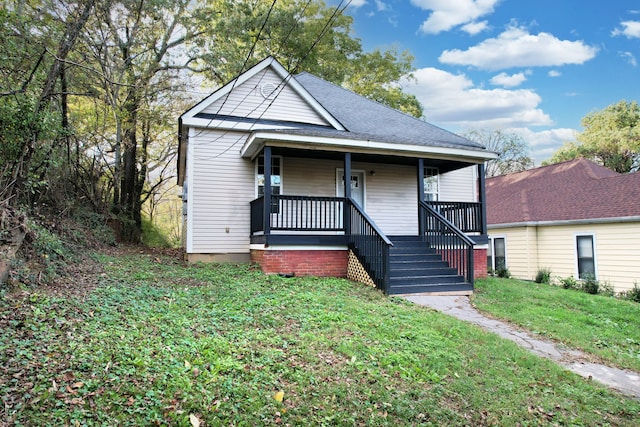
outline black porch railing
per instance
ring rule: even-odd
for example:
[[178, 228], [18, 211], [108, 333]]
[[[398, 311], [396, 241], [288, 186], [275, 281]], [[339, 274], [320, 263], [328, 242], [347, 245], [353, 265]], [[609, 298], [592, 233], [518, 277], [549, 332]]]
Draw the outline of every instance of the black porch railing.
[[[268, 227], [268, 231], [297, 231], [306, 232], [319, 231], [323, 232], [344, 231], [343, 223], [343, 213], [344, 197], [315, 197], [303, 196], [271, 195], [271, 208]], [[252, 234], [265, 230], [264, 217], [264, 196], [251, 201], [251, 230]]]
[[377, 287], [388, 294], [389, 274], [390, 269], [389, 258], [390, 247], [394, 245], [366, 214], [361, 209], [356, 203], [349, 199], [348, 203], [349, 207], [349, 232], [347, 233], [348, 245], [365, 269]]
[[[349, 246], [378, 288], [387, 293], [389, 281], [389, 254], [392, 243], [360, 207], [350, 199], [342, 197], [319, 197], [272, 195], [269, 214], [265, 215], [266, 207], [264, 197], [260, 197], [251, 202], [251, 235], [263, 233], [268, 240], [271, 231], [312, 232], [328, 232], [338, 236], [343, 233]], [[474, 242], [466, 236], [458, 224], [465, 230], [476, 232], [481, 230], [483, 222], [479, 219], [480, 203], [434, 202], [419, 202], [419, 224], [423, 239], [443, 257], [468, 283], [473, 284], [473, 250]]]
[[471, 233], [476, 232], [484, 234], [482, 215], [482, 204], [474, 202], [457, 202], [435, 201], [425, 201], [424, 203], [440, 213], [445, 218], [451, 223], [455, 225], [459, 230], [465, 233]]
[[470, 239], [456, 226], [452, 223], [439, 212], [424, 202], [419, 201], [419, 220], [421, 223], [421, 230], [424, 230], [423, 238], [453, 268], [457, 269], [459, 274], [464, 277], [467, 282], [473, 285], [474, 274], [473, 259], [473, 250], [474, 242]]

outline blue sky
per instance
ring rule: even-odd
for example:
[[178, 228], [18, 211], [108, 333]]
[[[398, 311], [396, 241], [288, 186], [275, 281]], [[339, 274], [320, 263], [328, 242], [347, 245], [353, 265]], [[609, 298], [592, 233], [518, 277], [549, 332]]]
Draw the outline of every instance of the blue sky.
[[415, 81], [403, 82], [405, 90], [416, 95], [423, 105], [427, 121], [455, 132], [471, 130], [500, 130], [518, 133], [528, 143], [536, 165], [548, 158], [563, 142], [574, 140], [575, 132], [581, 131], [580, 120], [587, 114], [622, 100], [640, 100], [640, 83], [638, 64], [640, 60], [640, 1], [628, 0], [591, 1], [565, 0], [353, 0], [346, 12], [354, 17], [355, 37], [360, 38], [366, 51], [394, 46], [401, 50], [409, 50], [415, 57]]

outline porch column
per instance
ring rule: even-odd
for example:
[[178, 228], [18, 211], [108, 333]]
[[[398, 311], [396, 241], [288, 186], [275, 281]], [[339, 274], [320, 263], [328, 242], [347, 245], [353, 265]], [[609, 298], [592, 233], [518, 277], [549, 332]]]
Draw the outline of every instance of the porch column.
[[345, 202], [343, 205], [343, 221], [345, 232], [347, 236], [351, 234], [350, 211], [351, 187], [351, 177], [352, 171], [351, 166], [351, 153], [345, 153], [344, 160], [344, 190]]
[[264, 206], [263, 210], [264, 220], [264, 236], [270, 236], [270, 218], [272, 202], [271, 170], [272, 162], [271, 147], [266, 146], [263, 148], [264, 166]]
[[[417, 164], [417, 192], [418, 190], [417, 199], [420, 202], [425, 202], [424, 185], [424, 159], [419, 158]], [[425, 231], [425, 222], [423, 216], [424, 216], [419, 202], [418, 205], [418, 221], [419, 235], [424, 237]]]
[[481, 234], [486, 236], [488, 233], [487, 225], [486, 204], [485, 179], [485, 167], [484, 163], [480, 163], [482, 164], [478, 164], [478, 183], [479, 187], [478, 196], [478, 200], [481, 204], [480, 210], [480, 214]]

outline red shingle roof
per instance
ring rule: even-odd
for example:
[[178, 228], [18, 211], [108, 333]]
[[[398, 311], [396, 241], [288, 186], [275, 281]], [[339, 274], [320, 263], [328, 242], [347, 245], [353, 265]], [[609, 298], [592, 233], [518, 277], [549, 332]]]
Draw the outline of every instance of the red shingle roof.
[[487, 224], [502, 224], [528, 222], [575, 220], [640, 216], [640, 172], [629, 174], [620, 174], [584, 159], [578, 159], [570, 161], [520, 172], [486, 179]]

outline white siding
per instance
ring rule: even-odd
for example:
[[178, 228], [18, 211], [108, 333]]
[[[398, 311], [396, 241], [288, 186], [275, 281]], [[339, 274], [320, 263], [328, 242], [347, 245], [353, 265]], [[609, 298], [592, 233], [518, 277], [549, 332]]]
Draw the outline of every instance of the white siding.
[[477, 202], [477, 166], [475, 165], [461, 169], [446, 173], [440, 175], [440, 200], [445, 201], [468, 202]]
[[[327, 125], [326, 121], [321, 117], [292, 89], [271, 69], [267, 68], [232, 90], [228, 96], [224, 96], [203, 110], [203, 113], [227, 115], [256, 119], [279, 120], [323, 125]], [[261, 93], [261, 89], [267, 83], [277, 87], [275, 99], [264, 97]]]
[[187, 253], [249, 253], [250, 217], [250, 201], [255, 198], [255, 190], [254, 163], [239, 156], [238, 151], [246, 139], [246, 134], [241, 133], [198, 130], [191, 130], [189, 145], [189, 190], [190, 217], [188, 221], [191, 226], [187, 238]]
[[[417, 234], [417, 188], [416, 167], [367, 163], [353, 162], [352, 169], [365, 171], [365, 204], [367, 214], [372, 218], [385, 234], [391, 235], [408, 234]], [[286, 195], [300, 195], [335, 196], [337, 187], [336, 178], [336, 169], [344, 168], [344, 163], [340, 161], [294, 158], [285, 158], [283, 162], [283, 187]]]

